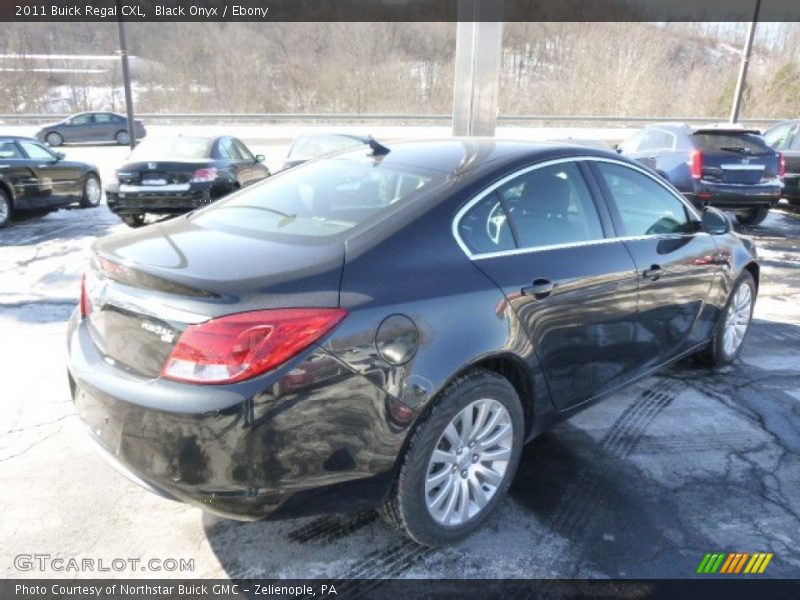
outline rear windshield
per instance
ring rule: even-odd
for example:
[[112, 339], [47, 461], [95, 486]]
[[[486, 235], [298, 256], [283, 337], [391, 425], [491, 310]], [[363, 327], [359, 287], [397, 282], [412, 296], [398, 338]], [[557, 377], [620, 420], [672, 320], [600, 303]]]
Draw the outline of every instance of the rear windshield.
[[306, 160], [322, 156], [350, 148], [365, 145], [360, 140], [345, 136], [337, 135], [318, 135], [298, 138], [291, 148], [288, 158], [297, 160], [302, 159]]
[[706, 132], [693, 134], [692, 138], [698, 148], [708, 152], [725, 152], [745, 154], [759, 154], [771, 151], [761, 136], [755, 134], [747, 133], [726, 132], [722, 133], [711, 133]]
[[212, 140], [207, 138], [183, 137], [162, 139], [153, 138], [142, 141], [135, 149], [130, 156], [130, 160], [180, 160], [203, 159], [210, 157]]
[[245, 234], [278, 234], [315, 237], [334, 236], [345, 232], [393, 207], [420, 197], [444, 183], [446, 177], [445, 173], [403, 165], [385, 165], [358, 152], [358, 157], [338, 158], [309, 163], [283, 172], [194, 214], [190, 218], [202, 226], [233, 230]]

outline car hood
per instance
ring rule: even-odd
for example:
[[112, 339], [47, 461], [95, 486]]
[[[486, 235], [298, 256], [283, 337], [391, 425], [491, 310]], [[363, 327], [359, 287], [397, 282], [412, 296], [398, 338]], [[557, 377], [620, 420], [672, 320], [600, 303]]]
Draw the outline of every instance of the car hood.
[[[299, 306], [338, 307], [340, 283], [344, 260], [344, 244], [340, 241], [312, 245], [273, 240], [212, 229], [198, 225], [184, 215], [168, 222], [155, 224], [133, 232], [109, 236], [96, 242], [93, 248], [96, 254], [113, 262], [158, 278], [150, 281], [165, 280], [193, 290], [198, 290], [219, 298], [226, 305], [237, 303], [242, 310]], [[171, 286], [154, 286], [162, 291]]]

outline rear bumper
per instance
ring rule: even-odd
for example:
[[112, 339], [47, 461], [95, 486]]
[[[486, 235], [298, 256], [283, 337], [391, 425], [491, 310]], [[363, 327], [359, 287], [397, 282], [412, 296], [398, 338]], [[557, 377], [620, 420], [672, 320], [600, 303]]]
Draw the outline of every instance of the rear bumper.
[[684, 194], [697, 206], [712, 206], [724, 209], [742, 209], [774, 206], [780, 199], [782, 192], [782, 187], [778, 182], [751, 185], [718, 183], [704, 180], [693, 182], [693, 190]]
[[155, 188], [150, 190], [131, 192], [121, 192], [119, 184], [111, 184], [106, 189], [106, 201], [109, 209], [116, 214], [125, 214], [149, 212], [149, 213], [166, 214], [186, 212], [206, 206], [215, 200], [211, 193], [211, 184], [190, 184], [187, 190], [166, 192]]
[[[271, 374], [233, 385], [201, 386], [143, 378], [107, 363], [95, 347], [77, 313], [70, 321], [68, 336], [68, 369], [75, 407], [100, 454], [119, 472], [151, 492], [230, 518], [241, 520], [356, 511], [374, 507], [386, 497], [393, 481], [394, 468], [407, 428], [391, 427], [386, 421], [394, 399], [320, 348], [311, 349]], [[305, 384], [282, 385], [289, 372], [320, 360], [336, 361], [341, 367]]]

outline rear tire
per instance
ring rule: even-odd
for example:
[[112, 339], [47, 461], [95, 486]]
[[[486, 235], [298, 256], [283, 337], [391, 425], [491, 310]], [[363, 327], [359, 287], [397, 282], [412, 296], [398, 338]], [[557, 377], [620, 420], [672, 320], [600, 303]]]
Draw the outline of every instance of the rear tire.
[[80, 205], [81, 208], [91, 208], [96, 207], [100, 204], [102, 197], [102, 190], [99, 178], [95, 175], [91, 174], [87, 174], [84, 179], [83, 184], [83, 190]]
[[750, 272], [744, 270], [732, 288], [728, 299], [713, 333], [710, 346], [700, 356], [703, 362], [712, 366], [720, 367], [730, 364], [739, 356], [745, 338], [750, 326], [756, 297], [756, 288], [754, 279]]
[[478, 369], [458, 378], [443, 391], [430, 412], [416, 428], [403, 458], [400, 472], [388, 502], [380, 509], [381, 515], [404, 535], [422, 545], [439, 546], [455, 542], [466, 537], [480, 527], [506, 493], [518, 466], [524, 435], [524, 417], [519, 397], [509, 381], [497, 374]]
[[56, 147], [61, 146], [64, 142], [63, 136], [56, 132], [50, 132], [45, 136], [45, 140], [48, 145], [52, 147]]
[[766, 207], [761, 207], [748, 210], [749, 211], [736, 212], [736, 218], [738, 223], [742, 225], [755, 226], [763, 222], [766, 218], [770, 209]]
[[132, 228], [137, 228], [141, 227], [145, 225], [145, 215], [142, 213], [137, 213], [135, 214], [128, 214], [120, 215], [120, 217], [125, 224]]
[[116, 133], [115, 137], [115, 141], [120, 145], [124, 146], [130, 144], [130, 137], [127, 131], [123, 130]]
[[0, 229], [6, 226], [10, 222], [12, 213], [12, 207], [9, 195], [0, 187]]

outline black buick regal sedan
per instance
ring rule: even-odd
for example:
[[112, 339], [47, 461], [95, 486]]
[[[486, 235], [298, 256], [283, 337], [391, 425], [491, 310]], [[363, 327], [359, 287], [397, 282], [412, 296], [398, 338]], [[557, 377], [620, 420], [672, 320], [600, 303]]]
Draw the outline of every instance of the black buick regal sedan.
[[34, 139], [20, 136], [0, 136], [0, 228], [5, 227], [11, 220], [14, 213], [36, 211], [45, 212], [76, 203], [82, 208], [93, 208], [100, 204], [102, 197], [101, 179], [97, 167], [91, 164], [66, 160], [64, 153], [54, 151]]
[[271, 171], [263, 164], [264, 156], [254, 154], [238, 139], [228, 136], [211, 137], [193, 136], [177, 136], [170, 138], [150, 139], [141, 143], [131, 154], [127, 162], [116, 170], [116, 181], [112, 181], [106, 188], [107, 203], [110, 210], [119, 216], [130, 227], [144, 226], [146, 214], [169, 215], [181, 214], [209, 204], [231, 192], [252, 184], [269, 176]]
[[712, 207], [699, 214], [670, 184], [648, 169], [610, 152], [582, 147], [468, 139], [452, 139], [359, 148], [292, 168], [190, 215], [97, 241], [68, 334], [70, 382], [77, 410], [102, 454], [122, 472], [152, 491], [238, 520], [379, 508], [404, 534], [425, 545], [446, 544], [473, 532], [502, 499], [517, 468], [522, 445], [541, 432], [623, 386], [692, 352], [719, 366], [736, 359], [749, 327], [760, 274], [753, 245], [731, 231], [729, 219]]

